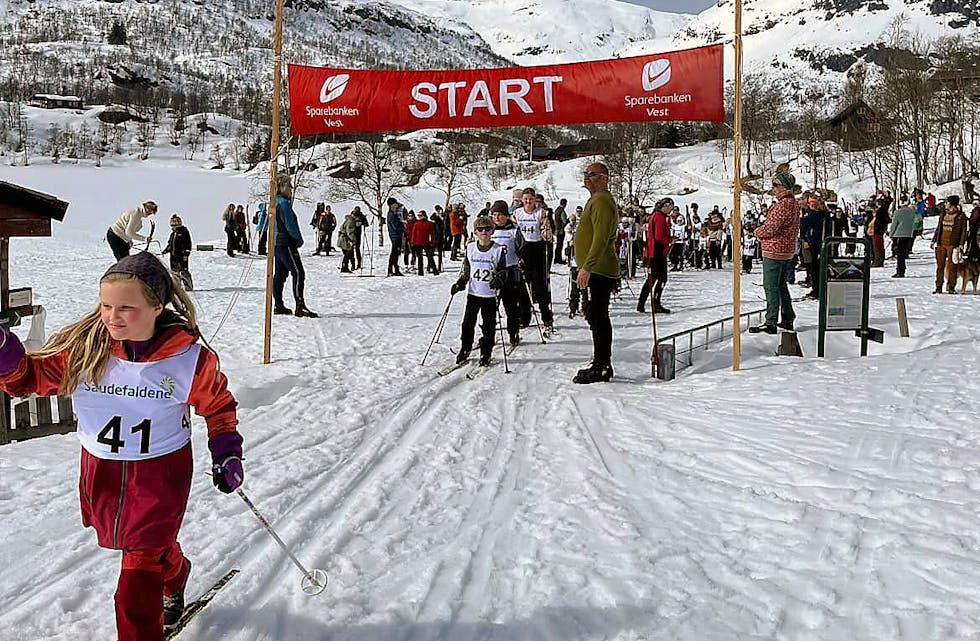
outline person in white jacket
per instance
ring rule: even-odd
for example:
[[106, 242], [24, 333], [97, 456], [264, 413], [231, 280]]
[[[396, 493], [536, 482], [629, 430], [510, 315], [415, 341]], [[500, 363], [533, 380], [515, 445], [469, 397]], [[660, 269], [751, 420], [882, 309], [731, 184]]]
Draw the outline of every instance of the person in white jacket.
[[117, 261], [124, 257], [129, 255], [131, 247], [134, 241], [144, 241], [148, 239], [140, 233], [142, 227], [143, 219], [156, 213], [158, 208], [155, 202], [147, 201], [141, 205], [122, 214], [109, 228], [106, 235], [106, 239], [110, 246]]

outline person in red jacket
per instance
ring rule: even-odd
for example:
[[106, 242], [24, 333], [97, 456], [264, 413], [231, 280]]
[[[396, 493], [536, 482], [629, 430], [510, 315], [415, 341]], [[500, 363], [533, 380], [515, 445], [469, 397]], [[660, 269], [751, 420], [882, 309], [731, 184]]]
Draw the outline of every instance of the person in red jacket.
[[796, 243], [800, 230], [800, 209], [792, 191], [796, 184], [795, 177], [787, 171], [776, 172], [772, 184], [772, 194], [777, 200], [768, 210], [765, 222], [754, 231], [761, 244], [763, 260], [763, 282], [766, 298], [766, 314], [763, 324], [749, 328], [750, 333], [777, 334], [777, 327], [793, 331], [796, 316], [792, 304], [792, 298], [784, 275], [788, 264], [796, 254]]
[[409, 231], [413, 255], [413, 261], [417, 268], [418, 276], [424, 276], [423, 253], [428, 262], [428, 271], [436, 275], [439, 273], [434, 261], [435, 237], [435, 224], [427, 218], [427, 214], [424, 210], [420, 210], [414, 223]]
[[647, 223], [647, 235], [648, 241], [645, 248], [645, 253], [649, 267], [649, 274], [641, 289], [637, 306], [637, 311], [645, 314], [645, 303], [652, 289], [654, 313], [670, 314], [670, 310], [662, 305], [661, 300], [662, 293], [668, 280], [668, 257], [672, 241], [670, 215], [675, 202], [669, 197], [658, 201]]
[[115, 598], [118, 641], [163, 641], [166, 629], [177, 623], [184, 608], [184, 590], [192, 566], [176, 542], [189, 497], [193, 466], [190, 439], [190, 407], [206, 420], [214, 485], [229, 494], [243, 483], [242, 439], [237, 430], [236, 405], [214, 353], [198, 343], [200, 336], [192, 303], [164, 266], [154, 255], [144, 252], [121, 259], [100, 278], [99, 304], [83, 318], [61, 330], [38, 352], [28, 354], [15, 334], [0, 328], [0, 387], [14, 396], [72, 394], [81, 450], [79, 486], [82, 524], [95, 530], [100, 547], [123, 551]]
[[466, 235], [465, 218], [459, 206], [450, 205], [448, 208], [448, 216], [450, 232], [452, 239], [450, 260], [456, 261], [461, 260], [461, 248], [464, 244], [463, 241]]

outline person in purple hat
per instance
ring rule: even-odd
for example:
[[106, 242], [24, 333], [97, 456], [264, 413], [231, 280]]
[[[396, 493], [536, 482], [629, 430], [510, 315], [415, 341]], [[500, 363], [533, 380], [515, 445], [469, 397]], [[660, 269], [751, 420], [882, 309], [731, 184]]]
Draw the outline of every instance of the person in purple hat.
[[167, 269], [154, 255], [143, 252], [120, 259], [99, 280], [99, 304], [81, 319], [60, 330], [39, 352], [27, 353], [16, 335], [0, 328], [0, 387], [13, 396], [71, 394], [81, 449], [79, 486], [82, 524], [95, 529], [100, 547], [123, 551], [115, 599], [115, 614], [119, 641], [163, 641], [166, 628], [176, 624], [184, 609], [184, 589], [192, 567], [177, 540], [189, 497], [193, 469], [190, 408], [206, 420], [213, 484], [224, 494], [234, 491], [243, 483], [242, 438], [237, 429], [236, 403], [218, 366], [218, 357], [203, 343], [192, 302]]

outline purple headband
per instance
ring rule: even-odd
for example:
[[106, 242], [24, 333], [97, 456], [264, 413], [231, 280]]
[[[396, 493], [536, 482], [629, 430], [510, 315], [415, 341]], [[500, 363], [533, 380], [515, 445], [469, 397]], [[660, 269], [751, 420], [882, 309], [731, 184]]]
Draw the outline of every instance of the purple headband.
[[101, 279], [105, 279], [109, 274], [118, 273], [132, 275], [145, 284], [153, 291], [159, 301], [165, 306], [171, 301], [173, 292], [173, 284], [169, 271], [157, 258], [146, 251], [124, 257], [106, 271]]

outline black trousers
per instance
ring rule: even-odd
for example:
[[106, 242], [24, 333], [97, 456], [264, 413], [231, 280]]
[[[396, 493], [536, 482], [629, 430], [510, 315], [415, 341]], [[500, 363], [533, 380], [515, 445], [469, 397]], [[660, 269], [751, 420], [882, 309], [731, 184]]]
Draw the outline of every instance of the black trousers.
[[487, 357], [491, 355], [494, 344], [494, 332], [496, 328], [496, 322], [497, 302], [496, 298], [485, 298], [468, 294], [462, 323], [460, 340], [462, 352], [468, 352], [472, 350], [475, 330], [475, 326], [478, 313], [482, 318], [481, 328], [482, 336], [479, 345], [481, 357]]
[[901, 237], [897, 239], [897, 247], [896, 251], [897, 265], [896, 271], [900, 276], [904, 276], [906, 272], [906, 262], [911, 252], [914, 238], [912, 237]]
[[652, 287], [654, 306], [656, 307], [661, 305], [661, 296], [668, 279], [667, 259], [664, 257], [655, 257], [651, 259], [651, 268], [650, 275], [645, 281], [640, 291], [638, 304], [639, 308], [644, 306], [650, 294]]
[[355, 270], [355, 257], [353, 249], [342, 250], [343, 254], [343, 258], [340, 272], [351, 272]]
[[257, 250], [258, 254], [262, 255], [266, 255], [267, 253], [268, 233], [266, 229], [260, 232], [258, 241]]
[[118, 236], [109, 228], [106, 235], [106, 239], [113, 253], [115, 260], [117, 261], [129, 255], [130, 255], [130, 246], [128, 242]]
[[288, 276], [292, 278], [292, 290], [296, 308], [301, 309], [306, 307], [304, 298], [305, 278], [305, 273], [298, 249], [290, 246], [275, 246], [274, 259], [273, 293], [275, 305], [283, 308], [283, 293], [285, 282]]
[[591, 273], [588, 286], [589, 302], [587, 318], [591, 331], [593, 342], [593, 368], [600, 368], [611, 364], [612, 326], [609, 314], [610, 297], [618, 282], [614, 279]]
[[228, 256], [234, 256], [234, 251], [237, 246], [237, 235], [235, 230], [225, 230], [226, 236], [226, 252]]
[[588, 290], [580, 290], [576, 284], [579, 269], [574, 266], [570, 266], [569, 273], [570, 284], [568, 301], [569, 305], [569, 311], [573, 313], [577, 313], [581, 304], [582, 312], [587, 315], [589, 306]]
[[722, 268], [722, 247], [720, 242], [709, 242], [708, 251], [709, 257], [708, 264], [709, 268], [715, 268], [719, 269]]
[[753, 256], [742, 256], [742, 269], [745, 273], [750, 274], [752, 270], [753, 260]]
[[360, 269], [362, 265], [362, 258], [361, 249], [362, 235], [359, 231], [355, 236], [354, 243], [354, 255], [356, 259], [356, 265], [355, 269]]
[[399, 262], [399, 258], [402, 248], [402, 239], [392, 239], [388, 262], [388, 269], [387, 271], [388, 275], [398, 274], [400, 273]]
[[524, 275], [530, 288], [531, 300], [538, 304], [541, 316], [541, 322], [546, 326], [551, 326], [553, 322], [553, 316], [551, 306], [550, 280], [547, 259], [547, 243], [541, 241], [537, 242], [525, 242], [523, 256], [525, 267]]
[[557, 256], [553, 262], [559, 264], [565, 264], [565, 233], [557, 233], [555, 236], [555, 245], [557, 252]]
[[506, 327], [509, 335], [512, 339], [518, 333], [522, 322], [520, 310], [521, 291], [526, 297], [526, 289], [520, 277], [520, 272], [518, 266], [514, 266], [508, 269], [508, 278], [507, 283], [504, 288], [500, 291], [500, 298], [503, 305], [506, 316]]

